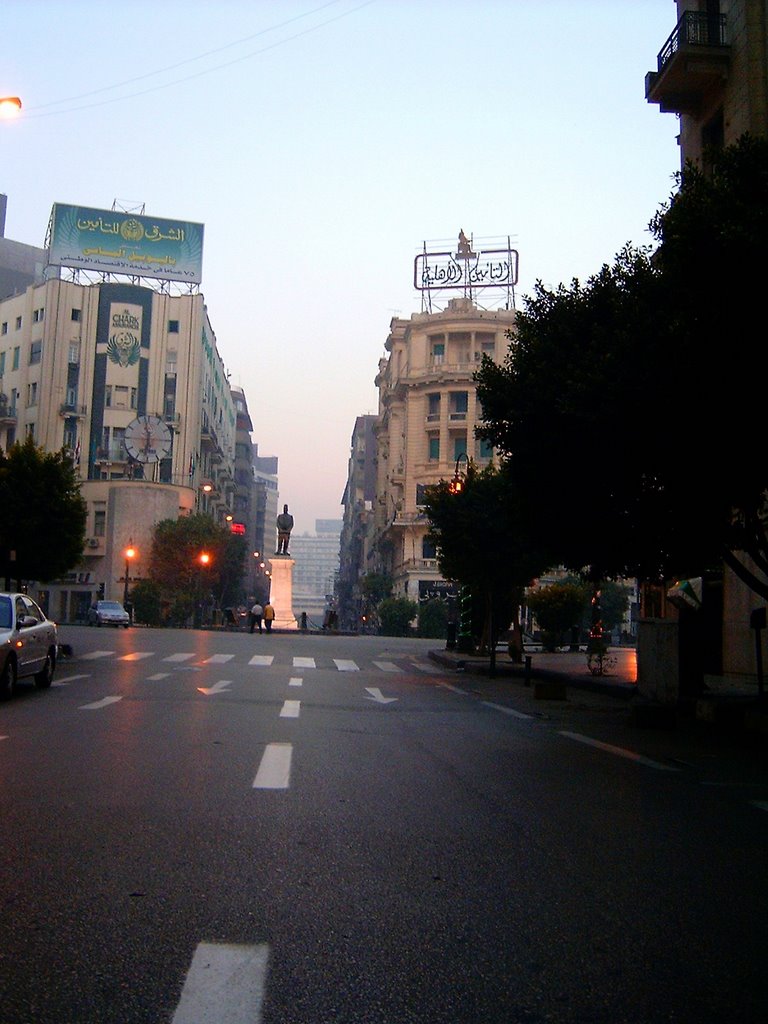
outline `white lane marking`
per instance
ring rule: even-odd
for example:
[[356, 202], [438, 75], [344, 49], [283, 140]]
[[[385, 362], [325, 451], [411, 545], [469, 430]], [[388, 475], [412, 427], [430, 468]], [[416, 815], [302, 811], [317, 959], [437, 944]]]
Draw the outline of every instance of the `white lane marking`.
[[122, 696], [109, 696], [101, 699], [101, 700], [80, 706], [80, 710], [96, 710], [104, 708], [123, 699]]
[[269, 947], [265, 944], [253, 945], [242, 945], [211, 943], [200, 943], [196, 948], [171, 1024], [203, 1024], [214, 1021], [224, 1024], [259, 1024], [266, 980]]
[[170, 673], [158, 673], [147, 677], [147, 681], [158, 681], [169, 677]]
[[274, 655], [254, 655], [249, 661], [249, 665], [253, 665], [263, 667], [267, 667], [271, 665], [274, 659]]
[[197, 688], [199, 692], [208, 695], [214, 695], [223, 692], [228, 691], [232, 681], [228, 680], [218, 680], [213, 686], [208, 688], [200, 687]]
[[299, 686], [299, 687], [303, 685], [303, 678], [299, 677], [291, 677], [289, 680], [289, 686]]
[[312, 657], [293, 657], [293, 668], [315, 668], [316, 666], [315, 659]]
[[435, 685], [444, 688], [452, 692], [463, 695], [467, 695], [469, 693], [466, 690], [448, 683], [444, 682], [439, 682]]
[[397, 665], [390, 661], [374, 661], [373, 664], [378, 668], [383, 671], [388, 672], [398, 672], [402, 671]]
[[99, 650], [86, 653], [81, 656], [81, 660], [91, 660], [105, 657], [113, 655], [115, 652], [112, 650], [106, 651]]
[[231, 660], [235, 656], [231, 654], [215, 654], [204, 660], [201, 664], [222, 664]]
[[[764, 811], [768, 811], [768, 801], [751, 801], [751, 804], [757, 808]], [[7, 738], [6, 736], [1, 738]]]
[[611, 745], [580, 734], [561, 730], [559, 734], [566, 737], [643, 765], [664, 771], [679, 771], [678, 768], [660, 763], [629, 750]]
[[381, 704], [386, 704], [400, 700], [399, 698], [389, 697], [383, 697], [380, 688], [366, 687], [366, 691], [369, 696], [365, 698]]
[[285, 789], [289, 788], [293, 746], [289, 743], [270, 743], [266, 747], [252, 788], [273, 789]]
[[287, 718], [298, 718], [300, 714], [301, 701], [297, 700], [285, 700], [280, 713], [280, 717]]
[[195, 656], [194, 652], [179, 652], [163, 659], [163, 661], [176, 663], [186, 661], [191, 659]]
[[413, 660], [410, 663], [417, 669], [427, 674], [437, 674], [441, 673], [441, 669], [429, 662]]
[[482, 704], [487, 707], [501, 712], [510, 716], [522, 719], [532, 719], [534, 716], [517, 711], [508, 707], [503, 706], [487, 701], [483, 701]]
[[89, 674], [74, 674], [76, 675], [66, 676], [61, 678], [57, 678], [52, 685], [55, 686], [60, 686], [68, 684], [70, 682], [81, 679], [90, 678]]
[[340, 659], [333, 659], [339, 671], [359, 671], [358, 666], [354, 660]]
[[117, 660], [124, 661], [139, 661], [153, 656], [155, 652], [133, 652], [119, 657]]

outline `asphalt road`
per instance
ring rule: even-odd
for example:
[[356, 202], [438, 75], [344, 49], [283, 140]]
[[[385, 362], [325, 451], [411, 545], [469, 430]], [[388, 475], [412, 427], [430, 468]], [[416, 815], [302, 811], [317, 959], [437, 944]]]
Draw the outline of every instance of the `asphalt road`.
[[28, 687], [0, 709], [2, 857], [0, 864], [0, 1021], [5, 1024], [541, 1024], [767, 1024], [765, 960], [768, 943], [768, 788], [764, 753], [697, 736], [629, 730], [621, 702], [591, 695], [537, 709], [522, 688], [458, 676], [428, 660], [432, 641], [63, 627], [60, 638], [74, 647], [48, 692]]

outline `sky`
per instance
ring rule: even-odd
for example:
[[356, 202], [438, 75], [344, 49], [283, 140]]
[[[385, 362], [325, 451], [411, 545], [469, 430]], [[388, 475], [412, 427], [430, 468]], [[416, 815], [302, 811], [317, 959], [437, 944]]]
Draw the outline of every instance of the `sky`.
[[515, 304], [522, 309], [537, 280], [550, 287], [593, 275], [627, 243], [651, 244], [648, 223], [672, 192], [679, 161], [677, 118], [644, 101], [644, 79], [677, 20], [673, 0], [274, 0], [67, 0], [4, 0], [0, 94], [22, 98], [21, 117], [0, 123], [0, 192], [8, 195], [6, 238], [42, 247], [54, 202], [106, 209], [144, 207], [146, 215], [205, 224], [202, 291], [230, 381], [245, 391], [260, 454], [279, 457], [280, 504], [289, 504], [297, 533], [314, 532], [316, 518], [340, 518], [354, 418], [377, 411], [376, 375], [392, 317], [422, 312], [422, 295], [413, 286], [414, 259], [420, 251], [454, 245], [461, 229], [478, 241], [510, 238], [521, 262]]

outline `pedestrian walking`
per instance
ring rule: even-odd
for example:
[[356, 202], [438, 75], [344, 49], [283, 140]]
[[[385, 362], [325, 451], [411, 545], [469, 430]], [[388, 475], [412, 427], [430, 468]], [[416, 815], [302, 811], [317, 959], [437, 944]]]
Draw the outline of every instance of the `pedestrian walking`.
[[263, 609], [260, 603], [256, 602], [251, 608], [250, 617], [250, 633], [254, 633], [254, 628], [258, 626], [258, 632], [262, 634], [262, 627]]
[[273, 621], [275, 617], [275, 611], [271, 603], [267, 602], [263, 610], [264, 625], [265, 625], [267, 633], [271, 633]]

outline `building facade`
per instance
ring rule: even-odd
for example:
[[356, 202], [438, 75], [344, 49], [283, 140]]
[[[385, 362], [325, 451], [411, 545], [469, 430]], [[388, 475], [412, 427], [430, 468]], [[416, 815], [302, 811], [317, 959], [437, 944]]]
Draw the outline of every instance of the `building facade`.
[[339, 566], [339, 541], [342, 528], [342, 520], [328, 520], [320, 519], [315, 521], [315, 535], [292, 533], [290, 543], [290, 553], [295, 562], [293, 577], [292, 604], [295, 618], [301, 623], [302, 613], [306, 613], [309, 627], [322, 626], [326, 621], [326, 613], [333, 608], [336, 583]]
[[679, 141], [682, 166], [687, 160], [705, 164], [707, 149], [729, 146], [745, 133], [764, 135], [768, 127], [768, 11], [763, 0], [677, 0], [677, 24], [657, 55], [657, 69], [646, 74], [645, 91], [647, 102], [659, 105], [661, 111], [680, 115]]
[[394, 581], [394, 593], [419, 602], [450, 591], [438, 570], [435, 552], [427, 540], [428, 524], [419, 504], [422, 487], [452, 478], [469, 458], [481, 467], [491, 462], [493, 450], [474, 435], [481, 418], [473, 376], [484, 355], [498, 362], [504, 358], [509, 342], [506, 334], [515, 327], [515, 309], [483, 310], [467, 297], [450, 299], [444, 311], [411, 315], [410, 319], [393, 318], [385, 345], [388, 356], [381, 360], [376, 382], [379, 392], [379, 411], [375, 430], [377, 441], [377, 492], [367, 570], [388, 573]]
[[368, 563], [374, 505], [376, 498], [376, 470], [377, 466], [376, 435], [377, 418], [374, 414], [357, 417], [352, 434], [347, 480], [341, 502], [344, 512], [339, 551], [339, 571], [336, 595], [337, 608], [341, 629], [356, 630], [360, 628], [364, 609], [360, 581]]
[[[681, 166], [690, 160], [706, 170], [709, 153], [733, 144], [745, 133], [764, 137], [768, 132], [768, 6], [761, 0], [676, 0], [677, 23], [657, 55], [656, 69], [645, 76], [645, 93], [647, 101], [678, 117]], [[752, 610], [763, 602], [727, 569], [703, 579], [703, 609], [708, 619], [701, 643], [724, 675], [753, 675], [755, 671], [755, 640], [749, 623]], [[677, 618], [677, 611], [666, 599], [666, 594], [645, 594], [645, 617]]]
[[37, 595], [51, 614], [62, 621], [82, 621], [85, 608], [99, 593], [122, 601], [126, 582], [125, 550], [130, 544], [138, 552], [130, 567], [131, 581], [141, 577], [148, 561], [152, 528], [158, 520], [200, 510], [222, 523], [233, 507], [236, 410], [225, 369], [201, 294], [173, 295], [138, 284], [107, 281], [86, 284], [55, 278], [31, 285], [20, 293], [0, 300], [0, 444], [5, 448], [29, 436], [46, 451], [71, 450], [88, 508], [87, 539], [81, 564], [67, 579], [37, 586]]

